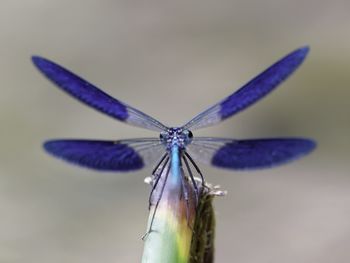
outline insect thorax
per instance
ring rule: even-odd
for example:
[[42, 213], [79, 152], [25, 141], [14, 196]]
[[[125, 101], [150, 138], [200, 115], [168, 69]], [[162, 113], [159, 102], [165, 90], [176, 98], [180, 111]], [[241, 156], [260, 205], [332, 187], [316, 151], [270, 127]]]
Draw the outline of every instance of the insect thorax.
[[177, 145], [180, 149], [184, 149], [187, 145], [191, 143], [193, 136], [192, 132], [190, 130], [184, 129], [180, 127], [174, 127], [170, 128], [166, 131], [160, 133], [160, 139], [162, 142], [166, 147], [166, 148], [170, 150], [173, 145]]

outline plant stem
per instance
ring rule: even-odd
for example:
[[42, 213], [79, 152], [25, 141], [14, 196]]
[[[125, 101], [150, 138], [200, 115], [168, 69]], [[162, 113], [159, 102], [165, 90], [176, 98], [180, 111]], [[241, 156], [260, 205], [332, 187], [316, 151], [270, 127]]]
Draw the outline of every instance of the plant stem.
[[152, 196], [152, 205], [150, 211], [148, 226], [148, 232], [145, 237], [145, 242], [142, 263], [189, 263], [192, 234], [192, 229], [195, 219], [196, 204], [193, 189], [186, 179], [185, 181], [181, 175], [183, 182], [174, 183], [168, 176], [172, 177], [171, 170], [168, 175], [164, 171]]
[[[188, 178], [182, 175], [183, 182], [174, 184], [167, 180], [171, 173], [167, 176], [164, 170], [152, 196], [152, 202], [148, 223], [149, 232], [145, 235], [145, 242], [142, 263], [212, 263], [214, 258], [215, 215], [212, 203], [215, 195], [223, 195], [226, 193], [208, 184], [200, 190], [197, 202], [193, 184], [189, 182]], [[153, 179], [151, 183], [155, 183]], [[157, 207], [157, 200], [159, 203]]]

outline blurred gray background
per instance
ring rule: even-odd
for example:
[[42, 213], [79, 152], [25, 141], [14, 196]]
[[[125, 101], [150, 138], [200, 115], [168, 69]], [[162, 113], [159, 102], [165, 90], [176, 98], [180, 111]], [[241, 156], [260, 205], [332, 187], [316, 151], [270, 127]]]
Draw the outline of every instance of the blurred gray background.
[[311, 1], [125, 1], [69, 0], [53, 1], [36, 0], [20, 1], [1, 0], [0, 5], [0, 122], [0, 263], [140, 262], [143, 246], [140, 238], [146, 230], [149, 187], [142, 182], [152, 169], [137, 173], [121, 174], [99, 173], [68, 165], [45, 154], [41, 147], [43, 141], [50, 138], [84, 138], [111, 139], [159, 135], [117, 122], [73, 100], [42, 77], [31, 64], [30, 55], [37, 54], [49, 58], [69, 68], [114, 96], [170, 125], [181, 125], [205, 108], [231, 93], [275, 61], [296, 48], [306, 44], [311, 46], [309, 57], [295, 75], [264, 100], [217, 127], [200, 130], [194, 134], [242, 138], [285, 136], [304, 136], [318, 140], [318, 148], [313, 154], [297, 162], [270, 170], [250, 172], [232, 172], [201, 166], [207, 180], [229, 190], [226, 197], [216, 199], [217, 225], [216, 262], [265, 263], [281, 262], [336, 263], [349, 262], [350, 258], [350, 123], [349, 119], [350, 71], [350, 1]]

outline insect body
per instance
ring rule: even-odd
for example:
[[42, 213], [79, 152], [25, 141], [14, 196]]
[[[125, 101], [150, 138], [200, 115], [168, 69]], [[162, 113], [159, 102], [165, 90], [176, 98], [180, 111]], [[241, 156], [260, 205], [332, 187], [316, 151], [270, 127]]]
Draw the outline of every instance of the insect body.
[[36, 56], [32, 58], [34, 64], [46, 77], [67, 93], [91, 107], [118, 120], [132, 125], [159, 132], [159, 137], [107, 141], [71, 139], [46, 141], [44, 148], [53, 155], [75, 164], [97, 170], [119, 172], [135, 171], [158, 162], [153, 172], [155, 178], [153, 184], [155, 188], [160, 176], [164, 172], [157, 173], [158, 168], [171, 169], [172, 177], [180, 183], [182, 174], [181, 167], [188, 171], [188, 176], [197, 192], [198, 190], [191, 168], [200, 175], [204, 184], [203, 176], [194, 160], [218, 167], [236, 170], [259, 169], [280, 165], [305, 155], [314, 149], [315, 144], [311, 139], [297, 138], [247, 139], [242, 140], [210, 137], [194, 137], [192, 131], [219, 123], [248, 107], [269, 93], [297, 69], [308, 53], [308, 47], [303, 47], [292, 52], [271, 66], [231, 95], [210, 107], [180, 127], [170, 128], [144, 113], [112, 97], [88, 82], [62, 67], [44, 58]]

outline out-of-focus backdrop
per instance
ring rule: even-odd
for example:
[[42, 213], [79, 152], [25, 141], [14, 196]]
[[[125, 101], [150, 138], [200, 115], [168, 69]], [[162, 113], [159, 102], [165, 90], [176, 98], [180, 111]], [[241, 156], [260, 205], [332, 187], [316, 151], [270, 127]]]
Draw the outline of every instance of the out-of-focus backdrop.
[[228, 195], [215, 201], [217, 217], [216, 262], [344, 263], [350, 261], [350, 111], [349, 107], [350, 85], [350, 1], [311, 1], [117, 1], [77, 0], [46, 1], [40, 0], [16, 1], [2, 0], [0, 4], [0, 210], [0, 262], [22, 263], [95, 262], [140, 262], [143, 246], [140, 238], [146, 230], [149, 187], [142, 182], [151, 170], [126, 174], [100, 173], [68, 165], [45, 154], [41, 146], [43, 141], [50, 138], [86, 138], [109, 139], [149, 136], [154, 133], [125, 125], [94, 111], [72, 99], [43, 78], [31, 64], [30, 56], [34, 54], [45, 56], [69, 68], [114, 96], [170, 125], [180, 125], [207, 107], [231, 93], [275, 61], [296, 48], [306, 44], [311, 45], [311, 53], [301, 68], [277, 90], [254, 106], [216, 127], [198, 131], [194, 134], [242, 138], [289, 136], [304, 136], [316, 139], [319, 147], [313, 154], [295, 163], [269, 170], [250, 172], [232, 172], [201, 166], [207, 180], [228, 190]]

